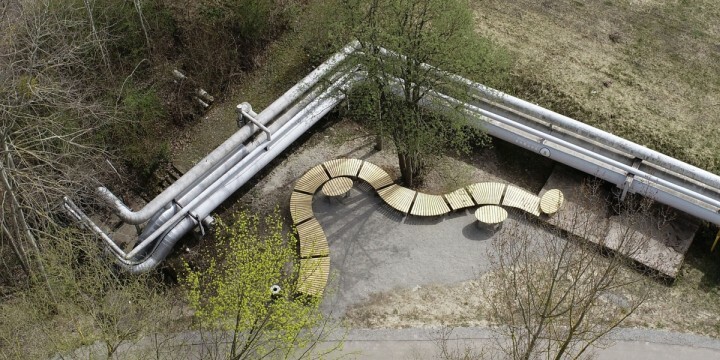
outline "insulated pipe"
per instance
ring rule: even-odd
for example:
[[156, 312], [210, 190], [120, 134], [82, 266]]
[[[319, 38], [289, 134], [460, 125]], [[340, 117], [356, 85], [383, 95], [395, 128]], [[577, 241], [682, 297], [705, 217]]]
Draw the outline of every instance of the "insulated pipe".
[[[631, 192], [640, 194], [648, 197], [694, 216], [720, 225], [720, 213], [714, 210], [694, 203], [652, 185], [655, 183], [696, 199], [713, 206], [720, 205], [718, 201], [690, 191], [647, 174], [641, 172], [636, 169], [631, 169], [638, 173], [636, 178], [629, 188]], [[542, 148], [548, 148], [546, 141], [557, 144], [579, 153], [586, 152], [581, 148], [572, 149], [574, 145], [535, 130], [491, 114], [487, 114], [484, 110], [466, 104], [465, 106], [470, 115], [478, 120], [479, 125], [492, 135], [539, 154]], [[597, 163], [591, 162], [561, 149], [552, 148], [547, 157], [617, 185], [623, 184], [626, 177], [626, 172], [630, 167], [609, 159], [604, 159], [600, 156], [587, 156], [593, 154], [589, 152], [582, 155], [599, 161]], [[498, 125], [503, 124], [511, 128], [521, 128], [520, 130], [529, 134], [534, 132], [538, 139], [532, 139]], [[436, 96], [446, 101], [450, 99], [457, 101], [444, 95], [431, 92], [430, 96]], [[614, 163], [615, 171], [606, 167], [607, 163]], [[497, 124], [492, 122], [497, 120]]]
[[[571, 143], [565, 140], [559, 139], [544, 132], [516, 122], [480, 108], [471, 104], [465, 103], [446, 95], [433, 90], [428, 90], [425, 94], [433, 99], [424, 98], [421, 104], [430, 107], [434, 106], [431, 100], [436, 99], [441, 100], [449, 104], [463, 107], [468, 114], [478, 114], [520, 130], [524, 132], [555, 143], [589, 157], [623, 170], [628, 174], [632, 174], [638, 177], [646, 179], [651, 182], [656, 183], [715, 207], [720, 207], [720, 201], [698, 193], [645, 172], [599, 154], [593, 152]], [[390, 77], [391, 84], [397, 92], [404, 81], [395, 77]], [[521, 136], [515, 135], [516, 139], [522, 138]]]
[[[218, 176], [209, 176], [205, 178], [187, 194], [176, 202], [181, 207], [181, 211], [176, 211], [173, 206], [165, 210], [158, 220], [149, 225], [147, 230], [141, 234], [142, 241], [130, 253], [124, 254], [123, 259], [132, 259], [141, 251], [151, 244], [161, 231], [167, 230], [170, 223], [178, 221], [181, 217], [180, 213], [185, 214], [192, 210], [194, 206], [203, 199], [203, 194], [224, 178], [246, 164], [251, 163], [253, 158], [252, 154], [256, 153], [269, 145], [269, 135], [261, 133], [251, 142], [245, 145], [244, 149], [247, 155], [238, 162], [231, 164], [225, 162], [212, 172], [218, 172]], [[338, 86], [350, 75], [331, 77], [331, 81], [335, 81], [335, 83], [318, 96], [308, 96], [314, 99], [309, 102], [307, 98], [299, 102], [270, 125], [266, 130], [273, 133], [292, 125], [297, 114], [313, 104], [317, 99], [327, 95], [331, 91], [337, 91]]]
[[[344, 99], [344, 95], [336, 90], [344, 81], [346, 77], [343, 77], [312, 103], [288, 122], [284, 128], [276, 133], [269, 150], [256, 149], [249, 157], [253, 157], [248, 166], [238, 166], [239, 170], [231, 176], [223, 177], [225, 181], [217, 181], [223, 185], [216, 190], [208, 191], [209, 197], [200, 202], [194, 210], [194, 217], [201, 218], [208, 215], [216, 208], [283, 151], [306, 131]], [[185, 217], [171, 228], [159, 242], [148, 258], [135, 265], [119, 264], [124, 268], [133, 273], [141, 273], [151, 270], [171, 252], [176, 242], [196, 225], [196, 220], [192, 217]], [[350, 82], [356, 81], [350, 78]]]
[[[175, 198], [184, 190], [198, 182], [210, 169], [233, 153], [243, 142], [257, 130], [254, 125], [239, 130], [199, 162], [190, 170], [141, 209], [137, 211], [132, 211], [106, 187], [99, 187], [96, 192], [102, 199], [115, 209], [116, 213], [125, 223], [138, 224], [145, 222]], [[355, 41], [347, 45], [340, 51], [318, 67], [302, 80], [295, 85], [258, 115], [257, 121], [265, 125], [302, 94], [315, 85], [321, 79], [334, 69], [359, 47], [359, 42]]]
[[[661, 166], [692, 179], [715, 187], [720, 190], [720, 176], [701, 169], [643, 146], [552, 111], [467, 79], [460, 76], [443, 71], [431, 65], [422, 63], [421, 68], [435, 72], [439, 75], [453, 80], [467, 87], [481, 96], [482, 98], [502, 104], [535, 117], [599, 142], [610, 147], [620, 149], [635, 157]], [[406, 57], [381, 47], [379, 49], [382, 55], [403, 59]]]
[[[144, 228], [140, 238], [142, 240], [146, 239], [149, 234], [153, 232], [169, 219], [177, 212], [176, 206], [184, 206], [188, 203], [243, 158], [255, 148], [251, 143], [243, 146], [224, 161], [218, 165], [208, 174], [195, 184], [182, 192], [175, 201], [171, 202], [172, 206], [166, 206], [153, 216]], [[278, 129], [304, 108], [325, 90], [321, 88], [312, 90], [302, 99], [294, 103], [291, 107], [287, 109], [277, 118], [265, 130], [272, 132]], [[253, 111], [248, 103], [244, 103], [239, 105], [247, 115], [257, 118], [258, 114]], [[341, 74], [335, 74], [329, 78], [330, 84], [340, 78]], [[202, 222], [207, 225], [207, 218]]]
[[[515, 110], [497, 103], [475, 97], [472, 101], [467, 102], [471, 104], [498, 115], [548, 134], [571, 142], [586, 149], [624, 163], [630, 165], [634, 162], [633, 156], [602, 144], [600, 142], [583, 137], [557, 126], [544, 122], [539, 121], [535, 118], [523, 114]], [[642, 162], [639, 169], [696, 192], [713, 198], [720, 199], [720, 190], [709, 185], [705, 184], [693, 179], [688, 178], [677, 173], [663, 168], [650, 162]]]
[[463, 103], [446, 95], [433, 92], [427, 94], [464, 107], [469, 112], [478, 114], [500, 122], [525, 132], [552, 142], [609, 165], [616, 167], [636, 176], [646, 179], [652, 183], [656, 183], [673, 190], [715, 207], [720, 207], [720, 201], [692, 191], [640, 170], [614, 160], [592, 152], [566, 141], [549, 135], [540, 131], [512, 121], [484, 110], [472, 105]]
[[[630, 186], [629, 191], [643, 195], [691, 215], [711, 222], [720, 225], [720, 214], [712, 210], [690, 202], [666, 191], [649, 185], [644, 179], [638, 178]], [[548, 158], [609, 182], [616, 185], [622, 185], [626, 178], [624, 171], [609, 169], [587, 159], [573, 155], [553, 147]], [[474, 115], [471, 124], [483, 129], [493, 136], [536, 153], [540, 153], [541, 149], [550, 147], [539, 140], [531, 139], [521, 137], [515, 132], [503, 127], [498, 123], [484, 119], [479, 115]]]

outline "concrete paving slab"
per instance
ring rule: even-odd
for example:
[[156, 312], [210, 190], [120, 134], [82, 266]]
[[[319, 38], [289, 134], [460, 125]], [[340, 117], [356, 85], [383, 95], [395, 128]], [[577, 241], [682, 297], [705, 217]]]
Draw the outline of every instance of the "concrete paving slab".
[[[580, 172], [558, 164], [547, 181], [540, 194], [553, 189], [560, 189], [565, 197], [565, 203], [562, 209], [556, 214], [546, 219], [549, 223], [572, 234], [616, 251], [621, 244], [639, 244], [637, 249], [631, 250], [630, 258], [671, 278], [676, 277], [689, 247], [699, 227], [698, 220], [675, 210], [661, 210], [657, 207], [652, 208], [650, 212], [634, 215], [633, 221], [628, 221], [620, 216], [612, 215], [609, 210], [609, 203], [601, 199], [610, 199], [612, 196], [606, 188], [587, 186], [592, 178]], [[622, 240], [626, 235], [632, 233], [632, 239]], [[591, 192], [597, 195], [588, 196]]]
[[631, 233], [632, 238], [629, 242], [642, 244], [642, 248], [632, 254], [631, 258], [654, 269], [667, 276], [674, 278], [678, 275], [679, 269], [684, 261], [684, 257], [699, 228], [699, 221], [683, 214], [673, 211], [664, 218], [656, 214], [641, 214], [639, 219], [630, 224], [619, 216], [611, 216], [609, 230], [605, 240], [605, 245], [610, 248], [617, 248], [625, 234]]
[[[602, 243], [606, 236], [609, 224], [607, 203], [597, 201], [605, 198], [609, 195], [600, 188], [589, 185], [592, 178], [580, 172], [560, 164], [557, 164], [545, 184], [539, 195], [541, 196], [546, 192], [552, 189], [558, 189], [562, 191], [565, 200], [561, 209], [555, 214], [546, 218], [549, 223], [571, 234], [591, 241], [598, 244]], [[597, 197], [588, 196], [589, 191], [597, 193]]]
[[[411, 288], [433, 284], [458, 282], [473, 279], [490, 269], [488, 253], [492, 248], [492, 240], [497, 234], [476, 228], [473, 214], [468, 211], [461, 211], [435, 218], [406, 217], [384, 204], [374, 191], [365, 186], [356, 186], [342, 203], [335, 201], [329, 201], [317, 195], [313, 205], [315, 215], [325, 231], [330, 247], [331, 267], [330, 294], [326, 296], [324, 307], [341, 316], [350, 305], [369, 299], [370, 295], [402, 288]], [[529, 226], [510, 218], [504, 226]]]

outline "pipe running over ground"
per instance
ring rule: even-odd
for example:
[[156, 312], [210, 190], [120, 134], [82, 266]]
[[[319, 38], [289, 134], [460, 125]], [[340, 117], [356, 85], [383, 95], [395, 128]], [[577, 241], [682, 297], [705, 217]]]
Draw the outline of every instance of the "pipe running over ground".
[[[248, 104], [239, 104], [241, 128], [163, 192], [138, 211], [131, 210], [106, 188], [98, 188], [97, 195], [113, 208], [122, 221], [132, 224], [146, 224], [134, 249], [126, 253], [69, 199], [65, 198], [64, 208], [76, 220], [95, 232], [103, 240], [122, 268], [134, 273], [149, 271], [167, 256], [180, 238], [197, 226], [209, 225], [211, 212], [344, 99], [344, 95], [353, 85], [366, 79], [368, 75], [348, 60], [355, 56], [363, 56], [358, 42], [352, 42], [313, 71], [257, 115]], [[446, 78], [457, 87], [466, 91], [472, 96], [471, 103], [463, 102], [437, 91], [428, 91], [423, 105], [444, 110], [460, 107], [469, 117], [471, 125], [481, 127], [492, 135], [612, 183], [628, 192], [640, 194], [720, 226], [720, 177], [678, 160], [549, 110], [423, 63], [426, 69]], [[403, 59], [402, 55], [380, 48], [382, 56]], [[395, 79], [396, 87], [402, 80]]]

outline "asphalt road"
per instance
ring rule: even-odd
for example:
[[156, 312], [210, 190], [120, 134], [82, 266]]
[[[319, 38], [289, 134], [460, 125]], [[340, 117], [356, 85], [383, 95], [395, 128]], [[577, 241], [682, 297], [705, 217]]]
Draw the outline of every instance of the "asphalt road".
[[[720, 341], [701, 336], [643, 329], [620, 329], [609, 336], [611, 342], [607, 348], [594, 350], [595, 358], [600, 360], [621, 359], [655, 360], [694, 359], [701, 360], [708, 359], [720, 359]], [[349, 333], [344, 343], [344, 352], [353, 354], [355, 359], [415, 359], [419, 360], [430, 359], [437, 359], [438, 349], [431, 330], [423, 329], [402, 329], [398, 330], [354, 330]], [[493, 346], [492, 332], [482, 328], [458, 328], [453, 331], [448, 342], [450, 349], [464, 349], [467, 345], [476, 350]]]

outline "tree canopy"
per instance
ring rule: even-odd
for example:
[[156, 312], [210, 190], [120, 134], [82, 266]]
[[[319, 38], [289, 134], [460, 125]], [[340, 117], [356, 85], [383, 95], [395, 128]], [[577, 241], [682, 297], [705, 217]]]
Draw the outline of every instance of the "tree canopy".
[[218, 349], [230, 359], [317, 357], [335, 348], [323, 349], [318, 353], [316, 345], [332, 328], [330, 321], [319, 309], [321, 298], [298, 295], [296, 283], [299, 270], [296, 247], [298, 242], [294, 236], [283, 231], [283, 219], [276, 213], [264, 219], [240, 211], [230, 223], [219, 222], [217, 230], [217, 241], [211, 254], [207, 253], [207, 263], [195, 268], [187, 266], [187, 275], [184, 281], [190, 305], [195, 311], [195, 316], [203, 330], [222, 330], [231, 333], [230, 347]]
[[[463, 113], [456, 111], [435, 111], [426, 105], [428, 92], [440, 89], [452, 92], [454, 96], [462, 98], [465, 94], [463, 90], [450, 85], [445, 75], [450, 73], [463, 75], [493, 85], [501, 81], [509, 70], [510, 58], [508, 54], [487, 40], [476, 35], [473, 26], [473, 14], [466, 0], [333, 0], [324, 5], [327, 18], [320, 22], [331, 28], [326, 30], [329, 41], [342, 42], [357, 38], [362, 46], [362, 56], [356, 57], [368, 75], [367, 83], [350, 94], [350, 101], [357, 117], [364, 119], [379, 136], [391, 139], [396, 149], [404, 182], [410, 186], [415, 182], [428, 156], [451, 149], [466, 150], [473, 145], [484, 143], [488, 139], [467, 128]], [[429, 70], [428, 64], [440, 70]]]

